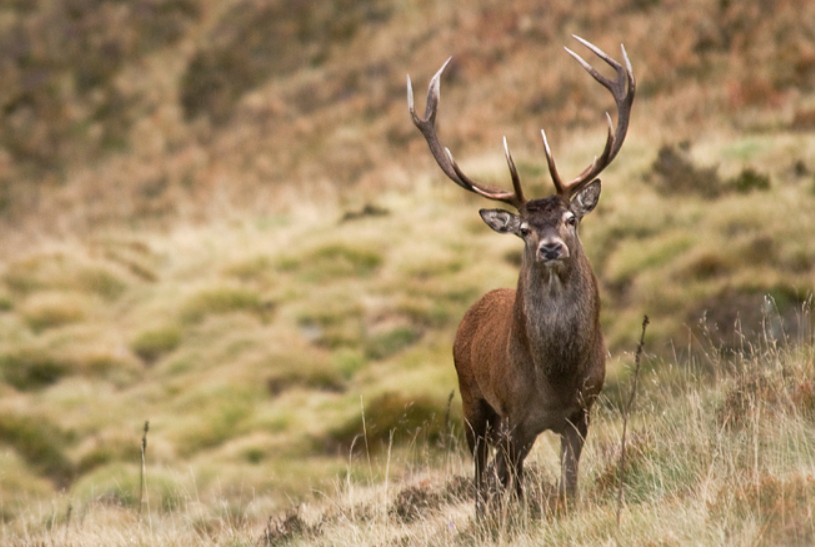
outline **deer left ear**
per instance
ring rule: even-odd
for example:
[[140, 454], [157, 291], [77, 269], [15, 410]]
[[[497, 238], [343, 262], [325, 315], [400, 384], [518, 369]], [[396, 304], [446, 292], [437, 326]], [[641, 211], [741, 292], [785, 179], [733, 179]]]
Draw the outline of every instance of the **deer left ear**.
[[508, 233], [517, 234], [520, 224], [520, 217], [507, 211], [499, 209], [481, 209], [479, 213], [484, 221], [489, 226], [495, 231], [499, 233]]
[[581, 218], [592, 211], [598, 203], [601, 190], [601, 183], [600, 179], [595, 179], [578, 192], [571, 201], [572, 209], [576, 216]]

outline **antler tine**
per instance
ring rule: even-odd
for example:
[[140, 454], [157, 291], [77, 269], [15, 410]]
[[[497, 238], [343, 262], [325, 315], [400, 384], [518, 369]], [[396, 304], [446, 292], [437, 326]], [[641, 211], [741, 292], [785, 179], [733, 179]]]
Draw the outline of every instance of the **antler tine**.
[[442, 146], [436, 133], [435, 122], [438, 105], [440, 101], [440, 80], [442, 74], [452, 59], [451, 56], [431, 79], [428, 89], [424, 119], [415, 114], [412, 85], [409, 74], [407, 78], [407, 93], [409, 110], [414, 124], [423, 134], [434, 158], [444, 173], [457, 184], [467, 190], [493, 200], [501, 201], [520, 209], [525, 202], [517, 171], [505, 143], [505, 150], [513, 183], [514, 192], [510, 192], [494, 187], [477, 183], [465, 175], [458, 166], [449, 150]]
[[506, 136], [503, 136], [503, 143], [505, 155], [510, 172], [513, 184], [514, 193], [519, 203], [515, 206], [519, 208], [521, 205], [526, 202], [521, 185], [519, 176], [513, 159], [508, 147]]
[[541, 133], [543, 141], [545, 154], [547, 159], [548, 166], [551, 178], [558, 194], [563, 196], [565, 192], [562, 181], [558, 173], [555, 161], [553, 156], [544, 130], [541, 128]]
[[572, 35], [576, 39], [613, 68], [617, 74], [616, 80], [609, 79], [601, 74], [577, 54], [568, 48], [566, 50], [592, 77], [612, 93], [618, 111], [617, 130], [614, 130], [610, 115], [606, 113], [608, 132], [606, 143], [602, 155], [597, 157], [578, 177], [564, 184], [557, 174], [553, 159], [544, 135], [544, 143], [550, 170], [558, 194], [568, 199], [594, 178], [613, 161], [621, 148], [626, 135], [629, 123], [631, 107], [635, 96], [636, 85], [631, 64], [624, 47], [621, 46], [625, 67], [594, 45], [578, 36]]

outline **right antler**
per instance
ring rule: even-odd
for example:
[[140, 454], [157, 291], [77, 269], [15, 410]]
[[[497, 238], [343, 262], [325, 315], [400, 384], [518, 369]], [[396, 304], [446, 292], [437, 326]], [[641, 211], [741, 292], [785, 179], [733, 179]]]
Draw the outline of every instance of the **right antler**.
[[408, 74], [407, 81], [408, 105], [413, 122], [424, 136], [434, 157], [444, 173], [457, 184], [468, 190], [493, 200], [501, 201], [511, 205], [520, 210], [526, 200], [523, 195], [519, 177], [507, 145], [506, 138], [504, 138], [504, 148], [513, 184], [514, 192], [510, 192], [494, 187], [477, 183], [468, 177], [462, 172], [450, 153], [449, 149], [443, 147], [439, 141], [435, 127], [435, 120], [440, 97], [440, 79], [442, 74], [452, 58], [449, 58], [431, 80], [428, 89], [425, 116], [423, 120], [415, 113], [414, 106], [412, 84]]
[[629, 123], [631, 108], [634, 99], [636, 84], [630, 61], [625, 50], [624, 46], [620, 46], [625, 63], [625, 69], [616, 61], [591, 43], [573, 34], [573, 37], [579, 41], [617, 71], [616, 81], [606, 78], [574, 52], [565, 47], [566, 51], [580, 63], [597, 81], [611, 92], [614, 98], [618, 113], [618, 124], [615, 133], [610, 116], [607, 112], [608, 134], [606, 144], [602, 155], [594, 160], [584, 171], [571, 181], [564, 183], [559, 176], [544, 130], [541, 131], [546, 155], [550, 173], [558, 194], [569, 199], [610, 164], [617, 155], [624, 141]]

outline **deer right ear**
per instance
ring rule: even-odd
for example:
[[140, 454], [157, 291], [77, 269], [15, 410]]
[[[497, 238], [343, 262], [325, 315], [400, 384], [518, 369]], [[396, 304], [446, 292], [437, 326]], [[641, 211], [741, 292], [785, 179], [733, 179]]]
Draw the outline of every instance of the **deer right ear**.
[[507, 233], [518, 234], [518, 230], [521, 222], [519, 216], [504, 210], [498, 209], [481, 209], [479, 213], [484, 221], [489, 226], [495, 231], [499, 233]]

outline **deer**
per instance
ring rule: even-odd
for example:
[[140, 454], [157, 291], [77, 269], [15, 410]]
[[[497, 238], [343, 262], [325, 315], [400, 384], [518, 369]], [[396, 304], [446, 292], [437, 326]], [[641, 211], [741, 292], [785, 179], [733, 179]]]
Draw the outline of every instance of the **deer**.
[[523, 501], [523, 464], [538, 436], [547, 429], [561, 436], [559, 500], [570, 503], [577, 499], [579, 461], [589, 428], [590, 412], [604, 384], [606, 351], [601, 330], [598, 283], [577, 232], [582, 219], [598, 205], [602, 182], [596, 177], [617, 157], [627, 133], [637, 83], [626, 50], [621, 46], [625, 67], [587, 40], [572, 36], [616, 71], [614, 80], [603, 75], [572, 50], [564, 48], [596, 81], [611, 92], [617, 109], [617, 129], [606, 112], [608, 131], [604, 151], [573, 179], [565, 182], [559, 175], [545, 132], [541, 130], [544, 150], [555, 193], [547, 198], [526, 200], [517, 170], [504, 136], [504, 151], [514, 190], [510, 191], [476, 182], [464, 174], [450, 152], [440, 144], [435, 125], [440, 96], [440, 78], [452, 59], [448, 59], [429, 82], [424, 118], [415, 113], [411, 79], [407, 77], [408, 107], [413, 122], [423, 135], [436, 162], [447, 177], [466, 190], [513, 207], [517, 213], [501, 209], [482, 209], [478, 212], [486, 224], [498, 234], [513, 234], [523, 240], [524, 246], [516, 289], [497, 289], [487, 293], [464, 314], [454, 338], [453, 353], [462, 405], [467, 443], [475, 465], [476, 516], [484, 517], [488, 498], [487, 461], [492, 450], [495, 454], [490, 465], [500, 483], [498, 487]]

